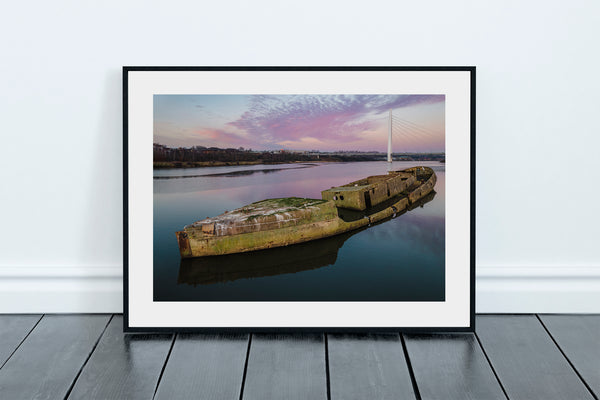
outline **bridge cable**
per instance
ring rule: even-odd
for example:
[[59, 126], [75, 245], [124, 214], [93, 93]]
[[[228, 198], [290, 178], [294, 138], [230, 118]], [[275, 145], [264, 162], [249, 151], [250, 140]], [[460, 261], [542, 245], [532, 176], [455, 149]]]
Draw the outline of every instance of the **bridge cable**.
[[407, 120], [395, 117], [392, 117], [393, 121], [395, 120], [396, 122], [420, 131], [424, 133], [424, 134], [428, 134], [434, 136], [439, 136], [439, 133], [437, 133], [426, 128], [418, 124], [413, 123]]

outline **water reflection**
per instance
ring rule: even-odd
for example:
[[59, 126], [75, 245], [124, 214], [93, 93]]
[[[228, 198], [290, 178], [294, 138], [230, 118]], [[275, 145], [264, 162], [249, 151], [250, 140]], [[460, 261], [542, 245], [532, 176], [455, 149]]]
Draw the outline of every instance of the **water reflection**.
[[[344, 235], [325, 239], [331, 242], [320, 250], [318, 242], [307, 243], [292, 257], [295, 247], [290, 246], [261, 255], [254, 253], [232, 257], [221, 256], [206, 268], [198, 267], [198, 262], [182, 263], [174, 232], [192, 222], [268, 198], [293, 197], [320, 198], [322, 189], [340, 185], [372, 175], [384, 175], [389, 166], [384, 162], [363, 162], [359, 163], [326, 163], [216, 167], [153, 171], [155, 176], [208, 175], [189, 179], [154, 179], [153, 211], [153, 301], [443, 301], [445, 297], [445, 165], [437, 163], [394, 162], [393, 169], [399, 170], [418, 165], [431, 166], [437, 174], [436, 195], [429, 203], [386, 222]], [[276, 173], [229, 174], [239, 171], [253, 170], [276, 169]], [[304, 261], [292, 262], [297, 257]]]
[[[181, 259], [177, 284], [202, 285], [235, 281], [241, 279], [247, 279], [301, 272], [320, 268], [335, 264], [339, 251], [348, 239], [370, 227], [382, 224], [393, 218], [387, 218], [368, 227], [323, 239], [282, 247], [245, 253], [195, 258]], [[437, 192], [433, 191], [421, 199], [395, 215], [397, 217], [426, 204], [435, 198]]]
[[283, 247], [246, 253], [242, 253], [227, 255], [185, 259], [181, 260], [178, 278], [178, 282], [193, 285], [223, 282], [293, 273], [315, 269], [334, 264], [337, 259], [338, 252], [347, 238], [352, 235], [344, 234], [325, 239]]

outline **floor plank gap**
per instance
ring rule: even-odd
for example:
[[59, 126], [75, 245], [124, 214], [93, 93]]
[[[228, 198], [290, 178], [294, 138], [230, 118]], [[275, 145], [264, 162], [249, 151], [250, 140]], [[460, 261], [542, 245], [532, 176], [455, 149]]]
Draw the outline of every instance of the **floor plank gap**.
[[324, 333], [325, 356], [326, 378], [327, 400], [331, 400], [331, 394], [330, 375], [329, 356], [328, 335], [329, 334]]
[[557, 342], [554, 337], [548, 329], [538, 314], [534, 314], [544, 329], [558, 349], [563, 356], [576, 374], [595, 400], [598, 400], [598, 398], [585, 380], [571, 361]]
[[414, 393], [417, 400], [422, 400], [418, 386], [410, 359], [405, 341], [404, 334], [401, 333], [399, 334], [402, 346], [403, 351], [408, 368], [410, 378], [413, 388]]
[[64, 397], [64, 400], [68, 399], [73, 389], [83, 370], [86, 365], [97, 347], [101, 339], [113, 318], [115, 317], [113, 313], [108, 320], [101, 333], [98, 337], [93, 346], [87, 357], [83, 363], [80, 367], [76, 375], [68, 389]]
[[154, 390], [153, 399], [155, 398], [162, 378], [168, 362], [175, 343], [178, 334], [173, 334], [173, 336], [171, 342], [170, 347], [164, 362], [156, 384], [156, 386]]
[[250, 351], [251, 347], [252, 339], [253, 334], [251, 332], [249, 335], [245, 362], [242, 377], [239, 400], [242, 400], [243, 398], [244, 389], [246, 378], [248, 367], [248, 363], [250, 355]]
[[38, 320], [29, 331], [16, 347], [11, 353], [5, 361], [0, 366], [1, 370], [4, 366], [10, 359], [25, 341], [29, 336], [35, 329], [40, 322], [44, 316], [42, 314]]
[[506, 390], [503, 385], [499, 378], [497, 373], [493, 366], [487, 353], [477, 333], [478, 332], [473, 332], [476, 339], [487, 361], [487, 362], [491, 369], [496, 379], [499, 384], [506, 399], [509, 399]]

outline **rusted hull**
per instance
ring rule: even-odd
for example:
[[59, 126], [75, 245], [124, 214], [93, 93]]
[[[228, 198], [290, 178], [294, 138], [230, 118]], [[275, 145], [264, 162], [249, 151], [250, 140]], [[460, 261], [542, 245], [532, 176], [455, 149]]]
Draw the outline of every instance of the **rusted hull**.
[[412, 184], [397, 196], [392, 196], [378, 206], [359, 213], [337, 206], [333, 199], [312, 207], [314, 216], [308, 218], [306, 209], [288, 212], [292, 216], [284, 221], [271, 215], [257, 218], [255, 224], [232, 224], [225, 226], [209, 221], [204, 224], [200, 221], [176, 233], [181, 257], [186, 258], [232, 254], [273, 248], [325, 238], [357, 229], [393, 216], [403, 211], [433, 191], [436, 181], [436, 176], [432, 169], [418, 169], [403, 170], [411, 173], [414, 177]]

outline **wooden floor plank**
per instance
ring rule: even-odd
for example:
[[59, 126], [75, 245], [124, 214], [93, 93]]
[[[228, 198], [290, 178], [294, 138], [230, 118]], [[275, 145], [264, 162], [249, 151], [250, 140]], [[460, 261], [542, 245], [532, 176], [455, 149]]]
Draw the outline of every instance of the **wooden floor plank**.
[[240, 396], [249, 340], [249, 334], [216, 334], [212, 335], [190, 334], [179, 334], [175, 341], [156, 394], [156, 399], [173, 400], [179, 399], [230, 400], [238, 400]]
[[0, 371], [0, 398], [13, 400], [26, 399], [62, 399], [66, 395], [74, 380], [92, 351], [110, 319], [110, 315], [45, 315], [36, 327]]
[[422, 400], [435, 399], [488, 399], [493, 400], [506, 398], [474, 334], [434, 334], [430, 335], [404, 335], [408, 354]]
[[330, 388], [331, 400], [337, 400], [354, 399], [358, 400], [369, 399], [416, 399], [414, 392], [409, 371], [404, 355], [402, 344], [398, 334], [329, 334], [328, 339], [328, 349]]
[[5, 363], [11, 355], [40, 319], [42, 315], [0, 315], [0, 367], [5, 364]]
[[327, 389], [324, 334], [295, 334], [291, 335], [277, 334], [255, 334], [252, 338], [244, 390], [243, 400], [264, 400], [275, 399], [300, 400], [309, 399], [313, 400], [327, 399]]
[[551, 339], [538, 319], [533, 315], [525, 315], [505, 316], [498, 315], [494, 316], [477, 316], [476, 331], [481, 343], [509, 398], [513, 400], [522, 399], [534, 400], [539, 399], [594, 399], [590, 393]]
[[540, 315], [539, 317], [565, 355], [597, 398], [600, 398], [600, 315]]
[[169, 334], [154, 335], [146, 334], [127, 335], [123, 334], [123, 316], [114, 316], [94, 352], [86, 364], [68, 399], [131, 399], [151, 399], [153, 395], [172, 343], [173, 335]]

